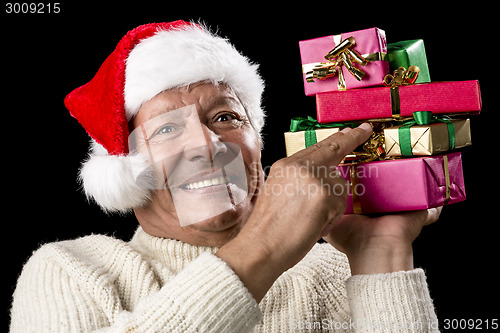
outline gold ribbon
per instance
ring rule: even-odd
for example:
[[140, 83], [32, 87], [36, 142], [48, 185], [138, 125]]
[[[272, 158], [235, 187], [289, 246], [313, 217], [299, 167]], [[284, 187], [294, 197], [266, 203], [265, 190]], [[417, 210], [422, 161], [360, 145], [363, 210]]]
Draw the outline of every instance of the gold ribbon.
[[451, 185], [449, 172], [448, 159], [447, 155], [443, 155], [443, 163], [445, 180], [446, 188], [445, 194], [445, 198], [444, 205], [447, 205], [450, 199], [451, 195]]
[[404, 85], [414, 84], [418, 77], [420, 69], [416, 66], [412, 65], [407, 69], [404, 67], [399, 67], [398, 69], [394, 70], [393, 75], [389, 74], [386, 75], [383, 80], [383, 84], [392, 88], [398, 87]]
[[384, 77], [383, 82], [384, 86], [390, 87], [391, 99], [392, 114], [394, 118], [399, 118], [401, 113], [400, 107], [399, 88], [400, 86], [414, 84], [417, 80], [420, 69], [416, 66], [412, 65], [407, 69], [403, 67], [400, 67], [393, 72], [394, 75], [388, 74]]
[[358, 174], [357, 165], [352, 165], [350, 168], [350, 175], [351, 195], [351, 199], [353, 211], [354, 214], [362, 214], [362, 211], [360, 199], [357, 193], [356, 187], [359, 183], [358, 178]]
[[362, 145], [363, 151], [354, 151], [346, 156], [342, 162], [343, 164], [354, 165], [361, 163], [372, 162], [370, 161], [392, 159], [386, 157], [386, 153], [384, 148], [385, 144], [385, 138], [383, 134], [383, 130], [388, 126], [391, 126], [390, 123], [381, 122], [379, 123], [371, 123], [372, 125], [373, 131], [368, 140]]
[[341, 35], [334, 35], [333, 38], [335, 47], [325, 55], [326, 62], [303, 64], [303, 71], [306, 75], [306, 82], [311, 83], [316, 79], [324, 80], [333, 77], [338, 74], [338, 90], [346, 90], [345, 78], [342, 70], [342, 66], [345, 66], [349, 72], [360, 82], [366, 73], [362, 70], [354, 66], [353, 61], [363, 66], [367, 65], [369, 62], [383, 60], [387, 53], [379, 52], [360, 55], [356, 50], [352, 49], [356, 43], [354, 38], [351, 36], [341, 41]]

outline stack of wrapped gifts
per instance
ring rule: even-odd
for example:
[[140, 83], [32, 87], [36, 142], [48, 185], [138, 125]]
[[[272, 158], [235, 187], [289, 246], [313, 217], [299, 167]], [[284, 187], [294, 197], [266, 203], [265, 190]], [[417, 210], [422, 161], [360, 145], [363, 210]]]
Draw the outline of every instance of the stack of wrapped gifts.
[[364, 122], [372, 123], [374, 131], [368, 140], [345, 158], [342, 164], [337, 167], [341, 175], [351, 183], [346, 213], [371, 213], [419, 210], [459, 202], [465, 200], [465, 192], [462, 168], [461, 153], [454, 150], [471, 145], [470, 122], [467, 116], [481, 112], [481, 100], [478, 80], [438, 82], [431, 82], [424, 45], [421, 39], [387, 44], [384, 30], [373, 28], [358, 31], [306, 40], [299, 42], [302, 63], [305, 94], [316, 98], [317, 120], [311, 117], [294, 117], [291, 122], [290, 132], [285, 133], [286, 152], [289, 156], [322, 140], [345, 127], [355, 127]]

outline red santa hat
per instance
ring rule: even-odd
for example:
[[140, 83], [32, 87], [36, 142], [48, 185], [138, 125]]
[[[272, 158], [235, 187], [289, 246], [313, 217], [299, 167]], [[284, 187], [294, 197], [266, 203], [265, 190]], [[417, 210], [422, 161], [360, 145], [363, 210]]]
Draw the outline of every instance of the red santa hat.
[[232, 88], [245, 108], [252, 125], [259, 135], [264, 124], [264, 113], [260, 105], [264, 84], [258, 73], [258, 67], [241, 54], [225, 39], [213, 34], [200, 25], [183, 21], [175, 21], [167, 23], [153, 23], [140, 26], [130, 31], [121, 39], [116, 48], [100, 67], [97, 73], [91, 81], [68, 94], [65, 99], [65, 104], [71, 115], [77, 119], [93, 140], [90, 154], [80, 170], [80, 176], [86, 196], [94, 200], [106, 211], [126, 212], [133, 208], [141, 206], [148, 200], [154, 181], [151, 176], [139, 177], [136, 176], [149, 168], [148, 162], [141, 156], [129, 151], [128, 141], [129, 133], [128, 123], [137, 113], [142, 104], [163, 91], [206, 80], [215, 84], [224, 83]]

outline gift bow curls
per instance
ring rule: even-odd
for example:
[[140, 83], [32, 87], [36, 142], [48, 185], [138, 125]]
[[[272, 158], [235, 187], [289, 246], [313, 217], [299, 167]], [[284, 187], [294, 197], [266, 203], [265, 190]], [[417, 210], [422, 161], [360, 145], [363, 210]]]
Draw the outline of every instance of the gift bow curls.
[[414, 84], [417, 80], [420, 69], [416, 66], [412, 65], [407, 69], [403, 67], [400, 67], [393, 72], [394, 75], [388, 74], [384, 77], [383, 82], [384, 86], [390, 87], [390, 92], [392, 113], [394, 118], [399, 118], [401, 112], [400, 108], [399, 87], [403, 85], [407, 85]]
[[346, 88], [345, 80], [343, 72], [340, 68], [344, 65], [351, 74], [360, 82], [365, 74], [365, 72], [354, 66], [352, 60], [363, 66], [365, 66], [369, 61], [358, 52], [352, 48], [356, 43], [354, 38], [351, 36], [342, 41], [330, 51], [327, 54], [324, 58], [329, 61], [315, 64], [312, 70], [306, 71], [306, 81], [310, 83], [317, 79], [324, 80], [333, 77], [338, 73], [338, 84], [339, 90], [345, 90]]
[[412, 65], [407, 69], [404, 67], [399, 67], [398, 69], [394, 70], [393, 75], [389, 74], [386, 75], [383, 80], [383, 84], [392, 88], [398, 87], [404, 85], [414, 84], [418, 78], [419, 73], [420, 71], [419, 67]]

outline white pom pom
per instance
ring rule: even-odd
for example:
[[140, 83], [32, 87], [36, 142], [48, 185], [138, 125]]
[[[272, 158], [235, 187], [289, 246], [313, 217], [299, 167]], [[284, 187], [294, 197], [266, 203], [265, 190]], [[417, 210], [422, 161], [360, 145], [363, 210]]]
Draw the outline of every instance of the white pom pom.
[[118, 212], [125, 213], [136, 207], [143, 206], [150, 198], [150, 192], [154, 187], [154, 180], [152, 169], [147, 161], [141, 155], [135, 155], [121, 156], [102, 154], [97, 145], [94, 145], [94, 152], [82, 165], [79, 177], [84, 189], [87, 198], [92, 198], [105, 212]]

